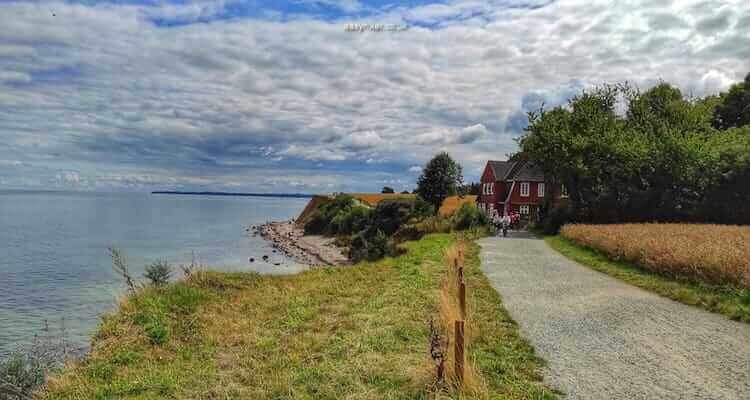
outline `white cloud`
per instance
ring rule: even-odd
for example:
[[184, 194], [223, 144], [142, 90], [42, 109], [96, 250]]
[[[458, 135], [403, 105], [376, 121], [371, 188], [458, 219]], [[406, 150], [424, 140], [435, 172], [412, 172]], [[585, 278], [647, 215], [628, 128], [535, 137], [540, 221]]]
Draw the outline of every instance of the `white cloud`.
[[[309, 175], [334, 176], [325, 166], [329, 161], [368, 164], [374, 171], [392, 164], [399, 168], [424, 162], [437, 151], [446, 149], [472, 172], [488, 158], [501, 158], [513, 150], [525, 109], [543, 101], [558, 102], [589, 85], [628, 80], [644, 88], [662, 78], [695, 95], [714, 93], [743, 78], [748, 67], [750, 32], [741, 22], [750, 19], [750, 2], [681, 1], [670, 4], [642, 0], [626, 3], [601, 0], [523, 1], [466, 1], [412, 7], [396, 6], [379, 15], [330, 22], [301, 18], [286, 20], [231, 19], [163, 28], [152, 24], [153, 17], [183, 22], [215, 17], [227, 9], [224, 1], [199, 1], [182, 6], [82, 5], [60, 2], [0, 3], [0, 159], [13, 159], [21, 153], [24, 161], [47, 163], [35, 174], [50, 174], [75, 168], [85, 177], [104, 169], [112, 176], [132, 176], [126, 182], [143, 185], [266, 184], [247, 176], [269, 173], [297, 177], [302, 169]], [[354, 34], [344, 30], [344, 22], [382, 22], [412, 22], [409, 31]], [[335, 2], [340, 9], [358, 13], [366, 10], [358, 1]], [[340, 178], [348, 184], [367, 185], [360, 171]], [[199, 181], [162, 179], [166, 176], [203, 178]], [[140, 171], [124, 172], [135, 164]], [[339, 183], [325, 180], [319, 187]]]

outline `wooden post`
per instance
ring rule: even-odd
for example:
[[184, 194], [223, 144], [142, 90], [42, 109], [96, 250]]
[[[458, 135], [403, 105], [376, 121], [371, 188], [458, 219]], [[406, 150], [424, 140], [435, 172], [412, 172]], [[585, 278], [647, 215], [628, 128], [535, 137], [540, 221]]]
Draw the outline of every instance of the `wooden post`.
[[464, 282], [464, 276], [463, 267], [459, 267], [458, 270], [458, 280], [457, 284]]
[[455, 323], [455, 345], [454, 349], [455, 361], [455, 366], [454, 368], [457, 382], [460, 386], [462, 384], [464, 377], [464, 320], [456, 320]]
[[459, 289], [458, 293], [460, 310], [462, 319], [466, 320], [466, 286], [464, 281], [462, 280], [459, 284]]

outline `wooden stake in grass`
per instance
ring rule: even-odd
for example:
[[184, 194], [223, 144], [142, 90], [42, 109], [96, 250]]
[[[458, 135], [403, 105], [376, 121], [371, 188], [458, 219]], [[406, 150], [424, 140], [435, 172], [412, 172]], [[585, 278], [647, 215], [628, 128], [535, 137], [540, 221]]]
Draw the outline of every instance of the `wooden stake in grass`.
[[458, 385], [461, 385], [464, 379], [464, 363], [465, 359], [464, 354], [464, 320], [456, 320], [455, 323], [455, 344], [454, 351], [455, 365], [454, 369]]
[[459, 305], [461, 316], [461, 318], [465, 320], [466, 318], [466, 287], [465, 283], [462, 279], [459, 284], [459, 289], [458, 293], [459, 301]]

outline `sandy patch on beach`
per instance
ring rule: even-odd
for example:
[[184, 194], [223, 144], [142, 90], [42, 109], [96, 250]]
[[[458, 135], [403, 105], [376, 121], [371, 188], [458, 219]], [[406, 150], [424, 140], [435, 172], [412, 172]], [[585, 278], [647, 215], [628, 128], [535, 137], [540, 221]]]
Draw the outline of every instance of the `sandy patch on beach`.
[[349, 263], [348, 257], [343, 253], [341, 248], [337, 247], [334, 243], [334, 239], [316, 235], [304, 235], [303, 230], [291, 221], [285, 221], [281, 222], [271, 222], [253, 228], [265, 239], [271, 241], [274, 248], [280, 251], [297, 262], [313, 266], [318, 265], [340, 265]]

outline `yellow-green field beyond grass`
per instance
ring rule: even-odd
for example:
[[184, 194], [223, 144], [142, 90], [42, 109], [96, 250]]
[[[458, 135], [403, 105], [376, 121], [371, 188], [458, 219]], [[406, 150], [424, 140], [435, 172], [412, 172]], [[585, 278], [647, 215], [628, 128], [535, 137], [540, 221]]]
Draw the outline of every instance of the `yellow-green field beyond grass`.
[[568, 257], [601, 272], [614, 276], [634, 285], [686, 304], [699, 306], [711, 311], [721, 313], [735, 320], [750, 322], [750, 231], [750, 227], [693, 224], [638, 224], [592, 225], [574, 224], [564, 226], [559, 236], [545, 238], [549, 245]]
[[148, 288], [122, 301], [119, 311], [103, 320], [89, 356], [51, 379], [40, 399], [421, 399], [433, 398], [540, 399], [554, 398], [554, 394], [540, 383], [538, 372], [541, 363], [507, 314], [498, 296], [479, 269], [478, 246], [472, 243], [467, 248], [465, 273], [468, 289], [468, 321], [473, 331], [467, 358], [480, 373], [481, 384], [471, 393], [459, 394], [455, 389], [434, 387], [434, 365], [429, 355], [428, 319], [437, 316], [441, 279], [446, 272], [442, 263], [444, 250], [456, 240], [453, 234], [436, 234], [406, 244], [407, 253], [399, 257], [347, 267], [314, 270], [291, 276], [263, 276], [251, 273], [197, 272], [190, 279], [161, 288]]

